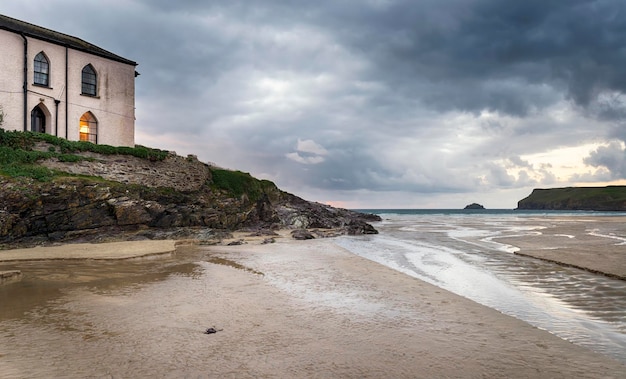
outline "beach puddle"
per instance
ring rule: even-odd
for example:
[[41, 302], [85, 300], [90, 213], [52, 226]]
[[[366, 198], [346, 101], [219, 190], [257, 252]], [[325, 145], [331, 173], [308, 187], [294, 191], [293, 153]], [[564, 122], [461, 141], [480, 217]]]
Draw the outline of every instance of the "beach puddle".
[[[161, 377], [166, 366], [189, 364], [195, 355], [189, 351], [202, 351], [201, 341], [202, 331], [209, 327], [210, 303], [219, 297], [208, 286], [203, 263], [204, 253], [189, 248], [185, 253], [148, 260], [74, 261], [52, 261], [8, 263], [0, 264], [0, 270], [18, 265], [23, 274], [22, 281], [0, 286], [0, 376], [4, 378], [45, 377], [105, 377], [121, 373], [128, 377]], [[178, 356], [191, 360], [185, 363], [175, 362]], [[203, 375], [201, 365], [193, 376]], [[195, 322], [185, 322], [188, 317], [195, 318]]]
[[191, 261], [185, 262], [184, 258], [169, 256], [164, 256], [160, 259], [138, 260], [56, 260], [48, 261], [8, 262], [0, 263], [0, 271], [19, 269], [22, 273], [21, 280], [5, 284], [0, 287], [0, 321], [15, 318], [21, 318], [36, 306], [52, 301], [77, 288], [86, 287], [92, 288], [96, 291], [106, 291], [123, 288], [133, 288], [167, 279], [170, 275], [197, 276], [200, 272], [198, 265]]

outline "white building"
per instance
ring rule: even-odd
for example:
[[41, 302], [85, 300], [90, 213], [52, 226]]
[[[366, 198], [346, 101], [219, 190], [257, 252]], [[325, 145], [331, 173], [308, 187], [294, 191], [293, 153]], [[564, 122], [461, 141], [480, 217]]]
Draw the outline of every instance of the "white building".
[[107, 51], [80, 39], [8, 17], [0, 14], [0, 106], [4, 114], [3, 129], [42, 132], [71, 140], [81, 140], [116, 146], [134, 146], [135, 96], [136, 63]]

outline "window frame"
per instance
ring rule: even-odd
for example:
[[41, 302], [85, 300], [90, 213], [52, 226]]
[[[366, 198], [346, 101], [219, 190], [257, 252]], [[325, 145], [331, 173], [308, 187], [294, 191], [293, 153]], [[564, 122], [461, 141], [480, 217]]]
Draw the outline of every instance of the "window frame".
[[89, 96], [93, 97], [97, 97], [98, 89], [98, 77], [97, 73], [95, 69], [91, 64], [86, 64], [88, 65], [84, 66], [81, 72], [81, 95]]
[[[81, 116], [79, 120], [79, 141], [83, 141], [90, 142], [96, 144], [98, 143], [98, 121], [92, 112], [88, 111]], [[83, 129], [85, 126], [87, 129]], [[87, 130], [83, 132], [82, 130]]]
[[33, 61], [33, 84], [38, 86], [49, 87], [50, 83], [50, 61], [46, 55], [42, 50], [35, 57]]

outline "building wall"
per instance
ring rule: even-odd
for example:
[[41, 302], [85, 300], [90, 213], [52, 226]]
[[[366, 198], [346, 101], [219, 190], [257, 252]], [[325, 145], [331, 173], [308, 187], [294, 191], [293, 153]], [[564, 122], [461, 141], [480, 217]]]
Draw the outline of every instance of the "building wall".
[[[66, 57], [66, 47], [28, 37], [28, 46], [27, 73], [28, 77], [27, 120], [27, 131], [31, 128], [30, 113], [38, 104], [46, 116], [46, 133], [74, 141], [79, 140], [79, 122], [82, 115], [90, 111], [98, 123], [97, 143], [118, 146], [134, 146], [134, 123], [135, 119], [134, 100], [135, 66], [107, 59], [68, 48]], [[8, 130], [24, 130], [23, 85], [24, 42], [20, 35], [0, 29], [0, 102], [6, 117], [2, 127]], [[43, 50], [49, 61], [49, 87], [34, 85], [34, 57]], [[97, 96], [93, 97], [81, 94], [82, 68], [90, 63], [97, 72]], [[66, 59], [67, 61], [67, 80], [66, 77]], [[58, 107], [54, 100], [59, 100]]]
[[[46, 115], [46, 133], [66, 138], [65, 129], [65, 47], [43, 42], [32, 38], [28, 38], [28, 45], [27, 72], [28, 78], [27, 121], [27, 127], [29, 131], [31, 127], [30, 118], [30, 113], [35, 106], [40, 105]], [[34, 59], [37, 54], [43, 51], [50, 63], [49, 83], [48, 87], [40, 86], [34, 84]], [[22, 57], [18, 64], [14, 64], [20, 73], [20, 81], [23, 81], [23, 40], [21, 36], [13, 34], [22, 42], [20, 50]], [[61, 100], [57, 108], [53, 99]], [[23, 131], [23, 122], [18, 129]], [[19, 106], [23, 106], [23, 102], [19, 101]]]
[[23, 91], [22, 87], [23, 83], [23, 40], [19, 35], [2, 30], [0, 30], [0, 44], [2, 51], [0, 55], [0, 102], [4, 115], [4, 121], [2, 127], [8, 130], [22, 130], [23, 126]]

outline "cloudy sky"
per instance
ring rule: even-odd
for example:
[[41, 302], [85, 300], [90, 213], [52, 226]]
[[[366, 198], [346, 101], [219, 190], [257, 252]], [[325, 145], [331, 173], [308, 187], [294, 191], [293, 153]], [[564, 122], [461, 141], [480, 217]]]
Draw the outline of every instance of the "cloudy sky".
[[136, 84], [136, 143], [174, 151], [180, 155], [195, 154], [202, 160], [274, 181], [282, 189], [311, 200], [352, 208], [460, 208], [475, 201], [489, 208], [512, 208], [534, 188], [626, 183], [626, 2], [613, 0], [327, 0], [305, 1], [273, 0], [22, 0], [0, 3], [0, 13], [78, 37], [139, 63]]

